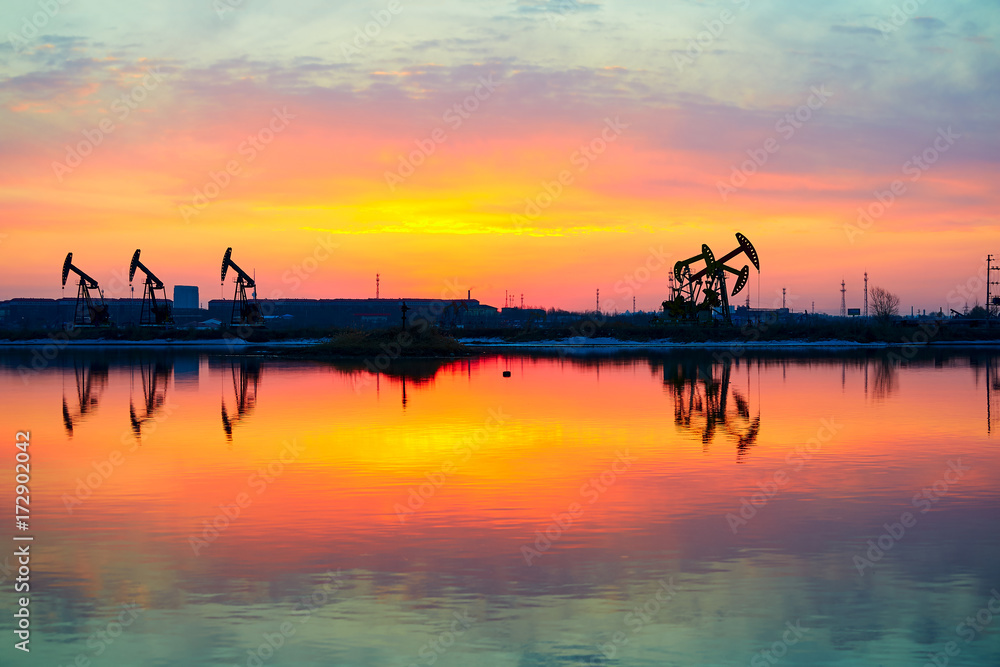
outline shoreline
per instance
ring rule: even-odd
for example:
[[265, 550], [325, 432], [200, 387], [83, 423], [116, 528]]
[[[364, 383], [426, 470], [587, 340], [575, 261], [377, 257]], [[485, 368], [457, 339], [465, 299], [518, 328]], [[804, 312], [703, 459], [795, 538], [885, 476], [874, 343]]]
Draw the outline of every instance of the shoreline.
[[[1000, 340], [968, 341], [930, 341], [925, 343], [895, 342], [860, 342], [836, 339], [817, 340], [744, 341], [740, 340], [683, 342], [666, 339], [647, 341], [634, 341], [605, 338], [589, 339], [578, 337], [570, 339], [512, 342], [494, 338], [458, 338], [454, 340], [472, 351], [577, 349], [584, 350], [647, 350], [722, 349], [737, 348], [750, 350], [757, 349], [890, 349], [910, 346], [924, 348], [954, 347], [971, 348], [1000, 348]], [[228, 339], [185, 341], [174, 341], [163, 339], [144, 341], [101, 340], [57, 341], [50, 339], [36, 339], [20, 341], [0, 341], [0, 349], [40, 349], [48, 346], [79, 349], [173, 348], [219, 350], [223, 348], [242, 351], [249, 349], [306, 349], [331, 342], [328, 338], [258, 342], [250, 342], [243, 339]], [[371, 354], [382, 354], [381, 349], [373, 348]]]

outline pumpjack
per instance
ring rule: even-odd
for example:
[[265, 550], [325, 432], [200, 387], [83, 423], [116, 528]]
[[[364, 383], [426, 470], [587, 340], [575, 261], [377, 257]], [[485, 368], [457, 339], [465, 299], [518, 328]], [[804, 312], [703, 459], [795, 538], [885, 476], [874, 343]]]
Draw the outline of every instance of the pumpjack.
[[228, 413], [224, 394], [222, 398], [221, 412], [222, 424], [227, 440], [232, 441], [233, 428], [236, 424], [249, 417], [256, 405], [257, 391], [261, 373], [261, 369], [259, 363], [252, 361], [243, 361], [238, 364], [234, 361], [231, 365], [234, 391], [236, 398], [236, 413]]
[[[172, 374], [173, 367], [168, 363], [161, 361], [150, 362], [142, 361], [139, 366], [140, 376], [143, 392], [143, 415], [136, 410], [135, 403], [130, 391], [129, 411], [130, 423], [137, 441], [141, 441], [142, 427], [145, 423], [156, 419], [156, 414], [166, 403], [166, 393]], [[135, 378], [134, 367], [131, 371], [133, 383]]]
[[62, 269], [62, 286], [64, 290], [70, 270], [79, 276], [78, 291], [74, 312], [74, 326], [107, 326], [111, 325], [109, 308], [104, 301], [103, 293], [97, 281], [72, 264], [73, 253], [69, 252], [66, 257]]
[[71, 413], [65, 394], [65, 388], [62, 400], [62, 409], [63, 423], [68, 436], [73, 437], [75, 424], [84, 419], [97, 410], [100, 397], [108, 383], [109, 373], [109, 365], [105, 362], [94, 362], [81, 365], [74, 363], [74, 371], [76, 387], [76, 403], [75, 414]]
[[720, 430], [735, 442], [737, 451], [737, 461], [741, 459], [756, 442], [760, 429], [760, 412], [758, 407], [756, 418], [750, 415], [750, 401], [740, 393], [732, 381], [732, 361], [726, 360], [717, 364], [685, 359], [675, 364], [664, 364], [664, 384], [674, 396], [674, 419], [678, 428], [700, 434], [703, 447], [706, 451]]
[[146, 276], [144, 287], [139, 319], [139, 326], [160, 326], [173, 324], [171, 306], [167, 299], [164, 283], [140, 261], [140, 249], [137, 249], [132, 258], [129, 269], [129, 281], [131, 286], [137, 268], [141, 269]]
[[[759, 272], [760, 267], [759, 258], [755, 249], [748, 239], [742, 233], [735, 233], [739, 247], [717, 259], [708, 244], [702, 244], [702, 252], [686, 260], [678, 261], [673, 268], [678, 287], [669, 300], [662, 303], [666, 315], [675, 319], [700, 319], [705, 316], [710, 316], [713, 311], [717, 312], [726, 323], [731, 323], [729, 296], [734, 296], [744, 289], [749, 279], [749, 266], [745, 265], [738, 271], [725, 263], [741, 254], [745, 254]], [[731, 294], [727, 291], [726, 276], [727, 272], [737, 277]], [[704, 261], [704, 267], [695, 273], [691, 272], [691, 265], [700, 261]]]
[[[221, 272], [221, 279], [224, 283], [229, 268], [232, 268], [237, 275], [230, 326], [263, 326], [263, 319], [256, 298], [256, 284], [254, 279], [237, 265], [231, 258], [232, 248], [226, 250], [222, 261]], [[247, 288], [252, 289], [252, 299], [247, 298]]]

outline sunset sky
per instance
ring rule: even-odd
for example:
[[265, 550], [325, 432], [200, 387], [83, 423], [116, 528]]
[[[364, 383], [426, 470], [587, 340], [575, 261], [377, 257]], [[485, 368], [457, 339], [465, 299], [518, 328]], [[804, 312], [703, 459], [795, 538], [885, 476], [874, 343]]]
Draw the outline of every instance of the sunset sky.
[[971, 281], [981, 302], [986, 289], [975, 279], [989, 252], [999, 253], [1000, 71], [997, 6], [990, 2], [681, 2], [551, 0], [283, 2], [264, 0], [186, 0], [150, 5], [115, 0], [6, 0], [0, 29], [0, 297], [59, 297], [59, 269], [67, 251], [116, 298], [130, 294], [121, 277], [135, 248], [165, 283], [200, 285], [202, 301], [220, 297], [219, 264], [227, 246], [243, 269], [256, 271], [260, 298], [374, 297], [377, 272], [383, 297], [465, 296], [499, 306], [507, 289], [536, 307], [592, 308], [597, 287], [606, 310], [631, 310], [632, 281], [639, 309], [655, 309], [666, 296], [669, 267], [709, 244], [718, 255], [735, 248], [734, 232], [747, 234], [761, 256], [762, 273], [750, 279], [752, 300], [770, 308], [786, 286], [791, 308], [838, 312], [840, 280], [847, 280], [848, 306], [861, 306], [862, 276], [901, 295], [903, 309], [963, 307], [954, 289]]

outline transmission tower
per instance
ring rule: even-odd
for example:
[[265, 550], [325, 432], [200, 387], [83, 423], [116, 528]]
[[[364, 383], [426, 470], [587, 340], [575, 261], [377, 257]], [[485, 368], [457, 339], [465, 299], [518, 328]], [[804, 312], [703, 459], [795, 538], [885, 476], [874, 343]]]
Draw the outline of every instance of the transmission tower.
[[994, 317], [1000, 303], [1000, 298], [992, 295], [991, 285], [1000, 285], [1000, 281], [993, 281], [993, 271], [1000, 271], [1000, 266], [992, 266], [994, 258], [991, 253], [987, 258], [987, 286], [986, 304], [987, 318], [989, 319]]
[[842, 280], [842, 286], [841, 291], [842, 297], [840, 313], [841, 317], [847, 317], [846, 298], [846, 285], [844, 280]]
[[380, 297], [380, 274], [376, 273], [376, 299], [378, 300]]
[[786, 309], [786, 288], [782, 288], [782, 309]]
[[596, 312], [600, 314], [600, 306], [599, 291], [600, 293], [599, 287], [596, 291]]
[[866, 271], [864, 277], [864, 317], [867, 318], [868, 316], [868, 276]]

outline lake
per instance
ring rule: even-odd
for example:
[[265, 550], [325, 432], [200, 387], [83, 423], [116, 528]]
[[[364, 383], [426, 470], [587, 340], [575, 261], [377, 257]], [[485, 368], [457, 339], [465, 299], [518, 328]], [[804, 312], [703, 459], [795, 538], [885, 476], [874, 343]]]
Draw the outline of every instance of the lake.
[[14, 505], [15, 432], [30, 430], [30, 522], [23, 532], [6, 520], [0, 557], [3, 610], [18, 610], [16, 547], [30, 543], [30, 655], [15, 649], [16, 617], [3, 613], [1, 663], [21, 665], [414, 665], [519, 667], [569, 665], [1000, 665], [1000, 488], [997, 353], [940, 349], [901, 358], [886, 352], [779, 352], [736, 355], [690, 350], [652, 354], [492, 354], [470, 360], [408, 362], [374, 375], [360, 362], [328, 364], [218, 353], [67, 349], [44, 363], [27, 351], [0, 352], [7, 504]]

